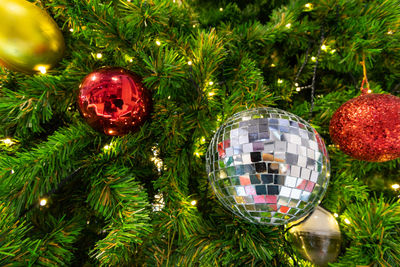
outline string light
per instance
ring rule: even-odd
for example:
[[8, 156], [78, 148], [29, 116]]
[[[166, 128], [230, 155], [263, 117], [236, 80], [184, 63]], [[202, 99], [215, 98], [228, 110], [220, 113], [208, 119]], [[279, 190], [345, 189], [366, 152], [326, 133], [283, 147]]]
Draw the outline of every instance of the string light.
[[336, 51], [336, 49], [334, 49], [329, 52], [332, 54], [334, 54]]
[[168, 99], [171, 99], [171, 96], [168, 96]]
[[161, 42], [158, 40], [156, 40], [156, 45], [159, 46], [161, 45]]
[[195, 155], [198, 157], [200, 157], [200, 153], [196, 151], [194, 154]]
[[211, 97], [215, 95], [215, 92], [209, 92], [208, 95], [209, 96]]
[[191, 203], [192, 206], [194, 206], [198, 203], [197, 202], [196, 200], [192, 200]]
[[298, 87], [300, 85], [297, 83], [295, 83], [295, 86]]
[[284, 83], [283, 82], [283, 80], [282, 79], [278, 79], [277, 83], [278, 82], [280, 84]]
[[296, 87], [296, 91], [299, 92], [301, 91], [301, 88], [300, 87]]
[[130, 61], [128, 62], [131, 62], [132, 64], [133, 60], [132, 58], [128, 60]]
[[222, 13], [223, 9], [222, 7], [218, 9], [220, 10], [218, 11], [221, 11]]
[[367, 93], [372, 93], [372, 91], [373, 90], [369, 89], [368, 88]]
[[312, 8], [312, 4], [311, 3], [307, 3], [306, 2], [305, 7], [309, 9]]
[[108, 144], [104, 146], [104, 150], [106, 150], [106, 151], [111, 149], [112, 147], [112, 143], [111, 143], [109, 144]]
[[314, 55], [313, 57], [312, 55], [311, 60], [315, 62], [316, 61], [316, 57]]
[[202, 137], [201, 140], [202, 144], [203, 143], [206, 141], [205, 137]]
[[214, 84], [213, 81], [210, 81], [208, 84], [211, 86]]
[[350, 224], [351, 223], [349, 219], [345, 218], [344, 220], [346, 224]]
[[6, 138], [6, 139], [1, 140], [5, 145], [9, 146], [15, 143], [16, 142], [13, 142], [10, 138]]
[[160, 211], [164, 208], [165, 204], [164, 200], [163, 195], [164, 194], [160, 193], [154, 196], [155, 201], [156, 202], [152, 203], [153, 209], [153, 211]]
[[72, 28], [70, 28], [69, 31], [72, 32], [75, 30]]
[[284, 26], [287, 28], [291, 28], [291, 23], [289, 23]]
[[45, 74], [47, 72], [46, 67], [42, 66], [39, 66], [38, 69], [42, 74]]
[[392, 35], [393, 33], [392, 29], [391, 31], [390, 29], [387, 33], [388, 35]]
[[325, 45], [322, 45], [321, 48], [323, 51], [327, 51], [328, 49], [329, 48]]
[[400, 185], [398, 184], [393, 184], [391, 187], [395, 190], [399, 189], [400, 187]]
[[40, 205], [41, 206], [45, 206], [47, 203], [47, 199], [45, 198], [40, 199], [40, 203], [39, 201]]
[[197, 25], [193, 24], [193, 28], [197, 27], [195, 26]]
[[15, 173], [13, 169], [11, 170], [11, 174], [14, 174]]
[[272, 67], [276, 67], [276, 65], [272, 63], [270, 66]]
[[339, 215], [336, 213], [333, 214], [336, 219]]
[[193, 63], [190, 59], [187, 63], [188, 65], [192, 65]]
[[101, 53], [97, 53], [96, 56], [97, 59], [101, 59], [102, 58], [102, 54]]

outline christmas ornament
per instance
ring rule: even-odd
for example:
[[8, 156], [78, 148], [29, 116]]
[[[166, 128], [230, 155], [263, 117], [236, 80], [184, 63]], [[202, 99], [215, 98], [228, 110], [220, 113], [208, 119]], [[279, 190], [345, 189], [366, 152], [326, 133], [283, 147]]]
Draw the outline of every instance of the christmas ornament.
[[78, 102], [81, 113], [91, 127], [108, 135], [117, 135], [121, 136], [138, 129], [145, 121], [150, 113], [151, 105], [151, 99], [147, 90], [142, 86], [140, 77], [129, 71], [122, 68], [104, 68], [95, 71], [86, 76], [81, 83]]
[[327, 151], [323, 141], [317, 132], [305, 121], [293, 114], [274, 108], [259, 108], [238, 113], [229, 118], [216, 132], [207, 151], [207, 171], [211, 185], [218, 198], [226, 207], [237, 215], [255, 223], [274, 225], [284, 224], [302, 217], [311, 212], [321, 198], [327, 186], [329, 174], [329, 161]]
[[38, 71], [44, 72], [56, 64], [61, 58], [65, 47], [63, 36], [54, 20], [44, 11], [35, 5], [25, 0], [0, 0], [0, 64], [12, 70], [28, 73], [32, 73]]
[[381, 162], [395, 159], [400, 157], [400, 98], [392, 95], [384, 94], [363, 94], [360, 96], [352, 99], [342, 105], [334, 114], [330, 123], [330, 134], [334, 143], [338, 145], [343, 152], [357, 159], [374, 162]]
[[[339, 254], [341, 241], [341, 235], [339, 226], [333, 215], [324, 209], [318, 206], [310, 216], [303, 222], [289, 229], [289, 238], [298, 252], [306, 259], [312, 262], [318, 266], [327, 266], [329, 262], [334, 262]], [[297, 222], [293, 222], [294, 226]]]

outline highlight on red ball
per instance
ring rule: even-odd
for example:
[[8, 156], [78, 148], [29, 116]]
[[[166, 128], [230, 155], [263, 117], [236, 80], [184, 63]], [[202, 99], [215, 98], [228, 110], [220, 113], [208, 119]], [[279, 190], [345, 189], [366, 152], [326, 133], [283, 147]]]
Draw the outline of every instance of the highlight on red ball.
[[132, 131], [136, 131], [148, 119], [151, 109], [151, 100], [150, 93], [143, 86], [141, 82], [141, 77], [126, 69], [113, 67], [115, 68], [105, 68], [99, 69], [87, 75], [83, 80], [81, 84], [78, 99], [79, 110], [89, 125], [96, 130], [112, 136], [122, 136]]

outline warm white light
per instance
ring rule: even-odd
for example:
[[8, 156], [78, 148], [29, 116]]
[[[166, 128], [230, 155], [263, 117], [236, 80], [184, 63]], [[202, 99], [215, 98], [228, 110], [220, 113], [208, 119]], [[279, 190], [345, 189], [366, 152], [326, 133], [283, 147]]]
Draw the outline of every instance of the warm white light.
[[129, 62], [133, 62], [133, 59], [129, 59]]
[[209, 84], [211, 87], [213, 85], [213, 81], [210, 81]]
[[346, 224], [350, 224], [351, 223], [350, 220], [349, 221], [346, 217], [345, 220], [344, 220]]
[[14, 170], [12, 168], [11, 173], [12, 174], [14, 174]]
[[315, 62], [316, 61], [316, 57], [312, 56], [311, 59], [311, 60]]
[[[112, 148], [112, 143], [111, 143], [109, 144], [108, 144], [104, 146], [104, 150], [108, 150]], [[109, 133], [112, 133], [114, 131], [110, 130], [109, 129]]]
[[326, 45], [322, 45], [321, 48], [322, 50], [327, 51], [327, 49], [328, 49]]
[[200, 157], [200, 153], [199, 152], [195, 152], [194, 155], [197, 155], [195, 156]]
[[367, 93], [371, 93], [373, 91], [370, 89], [368, 89]]
[[336, 219], [339, 215], [336, 213], [333, 214]]
[[45, 206], [47, 203], [47, 199], [44, 198], [40, 200], [40, 206]]
[[400, 187], [400, 185], [398, 184], [393, 184], [391, 187], [395, 190], [399, 189]]
[[278, 82], [280, 84], [284, 83], [283, 82], [283, 80], [282, 79], [278, 79], [277, 83]]
[[201, 142], [205, 142], [206, 141], [205, 137], [202, 137], [201, 140]]
[[286, 28], [290, 28], [291, 27], [291, 23], [289, 23], [285, 25]]
[[4, 144], [9, 146], [10, 145], [14, 144], [14, 143], [10, 138], [6, 138], [6, 139], [1, 140]]
[[298, 92], [302, 90], [301, 89], [300, 87], [296, 87], [296, 91]]
[[336, 51], [336, 49], [334, 49], [329, 52], [332, 54], [334, 54]]
[[295, 83], [295, 86], [298, 87], [300, 85], [297, 83]]
[[45, 74], [47, 72], [46, 67], [42, 66], [39, 66], [38, 69], [42, 74]]
[[312, 6], [312, 4], [310, 3], [308, 3], [306, 4], [305, 5], [306, 8], [311, 8]]
[[272, 63], [270, 66], [273, 67], [277, 66], [276, 65]]
[[394, 31], [390, 30], [386, 33], [390, 35], [394, 33], [392, 32]]
[[211, 97], [215, 95], [215, 92], [209, 92], [208, 95], [209, 96]]
[[97, 53], [96, 56], [99, 60], [100, 59], [102, 58], [102, 54], [101, 53]]
[[192, 65], [193, 64], [192, 61], [189, 60], [187, 63], [188, 65]]
[[197, 202], [196, 200], [192, 200], [191, 203], [192, 206], [194, 206], [198, 203]]
[[69, 31], [72, 32], [75, 30], [71, 28], [70, 27]]
[[218, 11], [221, 11], [222, 13], [223, 9], [222, 7], [218, 9], [220, 10]]
[[159, 46], [161, 45], [161, 42], [158, 40], [156, 40], [156, 45]]
[[197, 25], [193, 24], [193, 28], [197, 27], [195, 26]]
[[170, 97], [172, 96], [168, 96], [168, 99], [172, 98]]

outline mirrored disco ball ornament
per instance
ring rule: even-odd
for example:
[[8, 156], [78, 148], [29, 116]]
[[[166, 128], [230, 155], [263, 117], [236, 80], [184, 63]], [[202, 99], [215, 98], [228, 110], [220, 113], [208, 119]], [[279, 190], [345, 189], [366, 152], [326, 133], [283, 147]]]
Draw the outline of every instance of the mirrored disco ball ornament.
[[209, 146], [206, 157], [207, 163], [207, 171], [212, 188], [223, 205], [237, 215], [254, 223], [273, 225], [285, 224], [298, 219], [310, 213], [315, 207], [324, 194], [329, 178], [329, 159], [325, 145], [319, 134], [306, 122], [296, 115], [274, 108], [259, 108], [237, 113], [227, 120], [216, 132]]

